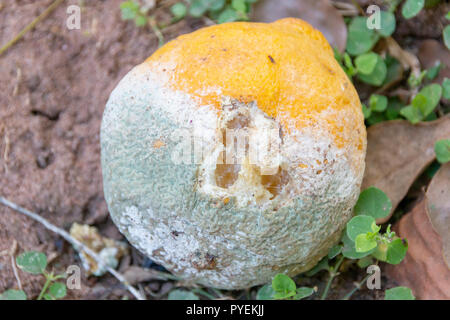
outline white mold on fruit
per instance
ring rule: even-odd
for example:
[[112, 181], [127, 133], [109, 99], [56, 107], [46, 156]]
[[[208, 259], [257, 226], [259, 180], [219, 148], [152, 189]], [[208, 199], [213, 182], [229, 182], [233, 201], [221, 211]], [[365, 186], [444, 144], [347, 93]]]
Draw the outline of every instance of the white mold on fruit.
[[[144, 253], [173, 272], [187, 279], [217, 288], [236, 289], [268, 282], [276, 273], [283, 272], [293, 275], [313, 267], [337, 240], [351, 214], [358, 195], [363, 170], [355, 170], [347, 148], [338, 148], [318, 115], [317, 125], [299, 129], [280, 127], [278, 119], [269, 118], [255, 104], [245, 105], [226, 100], [220, 113], [210, 106], [202, 105], [188, 94], [172, 89], [166, 76], [159, 68], [152, 69], [145, 65], [139, 65], [127, 74], [110, 96], [104, 115], [101, 132], [102, 162], [105, 196], [113, 220], [131, 243]], [[219, 137], [230, 121], [244, 115], [246, 119], [244, 129], [249, 131], [250, 140], [267, 147], [262, 133], [267, 129], [282, 131], [271, 143], [280, 145], [278, 150], [254, 161], [245, 156], [231, 179], [224, 182], [217, 178], [218, 160], [227, 147]], [[199, 142], [203, 157], [180, 156], [180, 144], [190, 146], [192, 141]], [[265, 170], [272, 170], [276, 175], [267, 175]]]

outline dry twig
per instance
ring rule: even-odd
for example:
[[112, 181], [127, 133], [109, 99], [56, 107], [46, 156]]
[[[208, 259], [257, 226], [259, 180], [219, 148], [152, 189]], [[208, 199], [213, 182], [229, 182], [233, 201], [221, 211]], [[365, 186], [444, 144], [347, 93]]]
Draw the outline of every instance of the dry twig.
[[26, 33], [34, 28], [36, 24], [47, 17], [54, 9], [61, 4], [64, 0], [56, 0], [48, 7], [36, 18], [29, 24], [23, 29], [12, 39], [2, 47], [0, 49], [0, 55], [1, 55], [7, 50], [20, 40]]
[[135, 298], [139, 300], [145, 300], [141, 293], [128, 283], [124, 276], [112, 268], [107, 265], [100, 256], [88, 247], [79, 241], [72, 237], [69, 233], [62, 229], [52, 224], [44, 218], [37, 214], [19, 206], [16, 204], [0, 196], [0, 203], [42, 224], [46, 228], [51, 231], [59, 235], [71, 244], [77, 251], [81, 253], [83, 251], [90, 256], [101, 266], [105, 267], [109, 273], [111, 273], [116, 279], [120, 281]]
[[17, 241], [13, 239], [13, 243], [9, 251], [10, 258], [11, 262], [12, 269], [20, 290], [23, 290], [21, 280], [18, 273], [15, 261], [15, 254], [17, 250]]

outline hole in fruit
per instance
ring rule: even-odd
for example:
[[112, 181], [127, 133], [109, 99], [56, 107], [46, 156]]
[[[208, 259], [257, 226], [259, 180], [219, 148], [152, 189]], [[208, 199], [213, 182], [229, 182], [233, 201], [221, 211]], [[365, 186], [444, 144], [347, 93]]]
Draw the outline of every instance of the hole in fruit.
[[[234, 184], [238, 177], [239, 172], [241, 168], [240, 164], [227, 164], [226, 153], [227, 152], [223, 151], [220, 156], [223, 164], [216, 164], [216, 168], [215, 173], [217, 187], [227, 188]], [[237, 116], [230, 120], [226, 124], [226, 129], [222, 129], [222, 142], [225, 148], [227, 145], [227, 141], [226, 136], [227, 130], [238, 130], [243, 129], [248, 127], [250, 123], [250, 119], [242, 114], [238, 114]], [[234, 162], [235, 158], [232, 156], [232, 159], [228, 159], [229, 162]], [[235, 155], [236, 150], [233, 149], [233, 156]], [[248, 144], [246, 144], [246, 153], [248, 149]], [[233, 143], [237, 143], [234, 140]]]
[[222, 188], [227, 188], [234, 184], [234, 182], [238, 179], [238, 175], [241, 167], [239, 164], [216, 164], [215, 177], [217, 186], [221, 187]]
[[277, 173], [273, 175], [261, 175], [261, 182], [265, 189], [266, 189], [273, 195], [272, 199], [276, 196], [280, 194], [283, 188], [289, 181], [289, 176], [286, 170], [279, 168]]
[[[221, 197], [235, 197], [237, 205], [244, 206], [250, 203], [261, 204], [280, 196], [290, 180], [288, 169], [282, 169], [282, 160], [280, 156], [280, 147], [283, 143], [281, 128], [276, 120], [266, 115], [257, 107], [255, 103], [247, 104], [234, 100], [223, 102], [223, 111], [219, 119], [218, 128], [219, 140], [210, 156], [209, 160], [205, 163], [208, 174], [205, 178], [208, 184], [200, 187], [206, 192], [219, 192]], [[223, 189], [206, 188], [211, 185]]]
[[226, 128], [229, 129], [240, 129], [249, 127], [250, 122], [249, 118], [241, 114], [239, 114], [234, 118], [228, 121], [226, 125]]

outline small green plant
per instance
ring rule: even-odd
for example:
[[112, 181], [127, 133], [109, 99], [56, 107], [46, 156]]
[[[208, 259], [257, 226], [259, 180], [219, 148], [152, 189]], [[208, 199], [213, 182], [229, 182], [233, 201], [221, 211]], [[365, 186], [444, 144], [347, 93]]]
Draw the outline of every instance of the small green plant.
[[[369, 27], [375, 23], [374, 17], [357, 16], [348, 20], [348, 33], [345, 53], [340, 53], [335, 50], [336, 59], [351, 80], [357, 79], [359, 81], [374, 87], [379, 87], [375, 95], [371, 95], [368, 100], [362, 103], [362, 110], [367, 125], [372, 125], [384, 121], [404, 118], [415, 124], [421, 121], [431, 121], [437, 118], [436, 110], [441, 96], [447, 99], [450, 98], [450, 82], [447, 78], [442, 84], [442, 88], [437, 84], [430, 84], [432, 80], [436, 79], [443, 65], [439, 62], [427, 70], [416, 70], [405, 75], [399, 56], [393, 57], [389, 53], [381, 55], [373, 51], [379, 41], [385, 39], [391, 41], [388, 43], [396, 42], [391, 37], [396, 28], [395, 12], [398, 6], [402, 4], [401, 10], [404, 17], [408, 19], [417, 15], [422, 9], [435, 6], [440, 0], [391, 0], [385, 2], [385, 10], [379, 11], [379, 20], [380, 25], [375, 28]], [[409, 104], [405, 105], [395, 97], [379, 99], [378, 94], [384, 93], [387, 89], [396, 84], [405, 77], [412, 92], [420, 91], [408, 100]], [[446, 26], [443, 33], [444, 42], [448, 47], [450, 44], [450, 26]], [[446, 17], [450, 20], [450, 12]]]
[[443, 90], [442, 95], [444, 99], [450, 99], [450, 79], [448, 78], [444, 78], [442, 85]]
[[199, 298], [197, 295], [190, 291], [175, 289], [170, 292], [168, 296], [168, 300], [199, 300]]
[[392, 207], [390, 200], [382, 191], [374, 187], [370, 187], [362, 192], [355, 206], [355, 216], [347, 224], [343, 242], [346, 247], [343, 251], [343, 255], [352, 258], [353, 249], [358, 254], [360, 254], [359, 258], [370, 255], [379, 260], [392, 264], [397, 264], [401, 262], [406, 254], [408, 245], [406, 240], [398, 238], [388, 225], [384, 233], [381, 233], [381, 226], [378, 226], [375, 219], [383, 218], [388, 215]]
[[414, 17], [419, 14], [419, 12], [423, 9], [425, 4], [425, 0], [406, 0], [402, 8], [402, 14], [405, 19], [409, 19]]
[[376, 94], [372, 94], [370, 97], [369, 102], [369, 106], [371, 111], [378, 112], [384, 112], [386, 109], [388, 105], [388, 100], [386, 96]]
[[[406, 0], [402, 8], [402, 14], [405, 19], [410, 19], [418, 15], [423, 8], [425, 7], [429, 8], [434, 6], [438, 4], [441, 0]], [[443, 30], [443, 37], [444, 43], [449, 50], [450, 48], [450, 25], [447, 25]], [[445, 17], [450, 21], [450, 12], [448, 12]]]
[[175, 21], [178, 21], [182, 19], [186, 16], [187, 12], [187, 8], [185, 4], [180, 2], [175, 4], [170, 8], [170, 9]]
[[416, 94], [412, 100], [410, 105], [406, 106], [400, 110], [400, 114], [414, 124], [427, 118], [434, 110], [438, 104], [441, 98], [442, 94], [442, 87], [438, 84], [431, 84], [424, 87]]
[[148, 20], [147, 12], [144, 11], [146, 10], [141, 9], [141, 7], [138, 2], [130, 0], [131, 1], [125, 1], [120, 4], [121, 14], [123, 20], [132, 20], [134, 21], [136, 26], [141, 27], [145, 26], [147, 24]]
[[450, 162], [450, 139], [443, 139], [438, 141], [437, 141], [434, 148], [436, 156], [437, 161], [442, 164], [449, 162]]
[[385, 295], [385, 300], [415, 300], [415, 298], [410, 288], [404, 287], [397, 287], [386, 290]]
[[[371, 187], [362, 192], [354, 208], [355, 216], [348, 222], [341, 238], [341, 242], [331, 248], [326, 256], [312, 269], [304, 274], [309, 277], [323, 270], [327, 270], [329, 274], [329, 279], [321, 295], [321, 299], [326, 299], [334, 279], [339, 273], [340, 267], [345, 259], [354, 260], [359, 267], [365, 268], [379, 260], [391, 264], [398, 264], [404, 259], [408, 246], [407, 241], [398, 237], [389, 225], [382, 232], [382, 227], [376, 224], [376, 219], [383, 218], [390, 213], [392, 206], [390, 199], [379, 188]], [[303, 293], [310, 295], [315, 291], [307, 287], [297, 288], [295, 282], [284, 274], [277, 274], [271, 283], [261, 287], [257, 294], [257, 299], [296, 299], [305, 297]], [[366, 279], [365, 277], [358, 286], [343, 298], [348, 300], [354, 292], [359, 288]], [[334, 265], [330, 265], [331, 260], [335, 261]], [[387, 289], [386, 296], [391, 295]]]
[[[55, 275], [53, 271], [49, 272], [46, 271], [47, 263], [47, 258], [44, 253], [33, 251], [21, 253], [16, 259], [16, 263], [19, 268], [25, 272], [35, 275], [43, 275], [46, 280], [44, 285], [37, 299], [38, 300], [52, 300], [61, 299], [65, 297], [67, 293], [67, 289], [65, 284], [57, 281], [58, 280], [66, 277], [66, 274]], [[0, 300], [27, 300], [26, 293], [21, 290], [8, 290], [0, 295]]]
[[427, 80], [431, 80], [435, 79], [438, 75], [442, 67], [442, 63], [438, 61], [435, 65], [427, 70], [426, 71], [425, 77]]
[[174, 17], [174, 19], [179, 20], [183, 18], [187, 15], [198, 18], [199, 17], [206, 16], [218, 23], [233, 22], [233, 21], [248, 20], [248, 15], [251, 5], [258, 0], [191, 0], [189, 6], [182, 2], [178, 2], [171, 7], [171, 11]]
[[0, 300], [26, 300], [27, 298], [27, 297], [24, 291], [20, 290], [8, 289], [10, 290], [7, 290], [1, 294], [0, 295]]
[[289, 276], [280, 273], [273, 278], [272, 283], [261, 287], [257, 294], [257, 300], [300, 300], [306, 298], [314, 293], [314, 289], [307, 287], [297, 287], [295, 282]]
[[444, 43], [449, 50], [450, 48], [450, 25], [448, 25], [444, 28], [443, 33], [443, 35]]

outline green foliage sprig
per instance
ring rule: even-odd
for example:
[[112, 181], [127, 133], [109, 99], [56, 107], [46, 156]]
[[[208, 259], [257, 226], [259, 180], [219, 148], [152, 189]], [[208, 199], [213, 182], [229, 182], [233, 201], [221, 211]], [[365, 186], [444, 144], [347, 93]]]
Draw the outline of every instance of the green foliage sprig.
[[125, 20], [132, 20], [135, 22], [136, 26], [141, 27], [146, 25], [148, 21], [148, 17], [146, 11], [142, 9], [138, 2], [131, 0], [129, 1], [125, 1], [120, 4], [121, 14], [122, 19]]
[[442, 164], [449, 162], [450, 162], [450, 139], [443, 139], [436, 142], [434, 147], [437, 161]]
[[[390, 213], [392, 206], [390, 199], [379, 188], [369, 187], [361, 193], [354, 209], [355, 216], [348, 222], [339, 243], [331, 248], [326, 256], [312, 269], [304, 275], [311, 276], [322, 270], [327, 270], [329, 274], [329, 279], [321, 295], [321, 299], [326, 299], [333, 281], [339, 274], [340, 267], [345, 259], [354, 260], [359, 267], [364, 268], [377, 261], [381, 261], [391, 264], [398, 264], [404, 259], [409, 245], [405, 239], [400, 239], [391, 228], [389, 224], [383, 233], [382, 227], [376, 223], [376, 219], [384, 218]], [[294, 280], [283, 274], [277, 274], [271, 283], [260, 288], [257, 295], [257, 299], [298, 299], [307, 297], [314, 293], [314, 289], [303, 287], [297, 288]], [[405, 300], [413, 296], [408, 288], [400, 289], [393, 289], [386, 290], [386, 299], [401, 298]], [[344, 297], [344, 299], [349, 299], [359, 286]], [[330, 265], [331, 260], [335, 261], [334, 265]], [[367, 279], [365, 277], [360, 285]]]
[[179, 20], [183, 18], [187, 15], [198, 18], [203, 16], [207, 16], [219, 24], [221, 23], [237, 21], [248, 20], [248, 15], [251, 5], [258, 0], [191, 0], [188, 5], [182, 2], [175, 3], [171, 8], [171, 11], [174, 17], [174, 19]]
[[[54, 274], [54, 271], [48, 272], [46, 271], [47, 265], [47, 258], [44, 253], [33, 251], [21, 253], [16, 259], [16, 263], [19, 268], [25, 272], [35, 275], [43, 275], [46, 280], [44, 285], [37, 299], [38, 300], [52, 300], [61, 299], [65, 297], [67, 293], [67, 289], [65, 284], [61, 282], [57, 282], [58, 280], [66, 277], [66, 274]], [[0, 295], [0, 300], [26, 300], [27, 297], [24, 291], [10, 289]]]
[[314, 293], [314, 289], [307, 287], [297, 287], [295, 282], [288, 276], [280, 273], [273, 278], [272, 283], [264, 286], [258, 291], [256, 299], [259, 300], [278, 300], [282, 299], [287, 300], [300, 300], [310, 296]]
[[[372, 29], [369, 25], [374, 21], [372, 17], [358, 16], [348, 20], [348, 33], [346, 50], [342, 55], [335, 50], [335, 57], [351, 80], [356, 79], [369, 85], [381, 88], [376, 92], [383, 92], [386, 86], [403, 78], [401, 63], [395, 58], [389, 55], [382, 56], [373, 51], [377, 43], [384, 38], [389, 38], [395, 31], [396, 26], [395, 11], [402, 2], [398, 0], [386, 2], [387, 9], [379, 11], [379, 27]], [[441, 96], [448, 99], [450, 95], [450, 81], [446, 78], [442, 84], [431, 83], [438, 75], [443, 65], [439, 61], [436, 65], [427, 70], [412, 72], [406, 80], [413, 93], [419, 92], [411, 97], [409, 104], [404, 105], [395, 97], [385, 99], [376, 101], [381, 103], [374, 103], [374, 95], [370, 96], [368, 103], [362, 103], [362, 110], [367, 124], [371, 125], [383, 121], [404, 118], [415, 124], [421, 121], [429, 121], [437, 118], [435, 111], [438, 107]], [[404, 18], [409, 19], [417, 15], [422, 9], [434, 6], [440, 2], [439, 0], [434, 1], [424, 0], [407, 0], [402, 3], [401, 11]], [[446, 46], [450, 49], [450, 26], [445, 26], [443, 33], [443, 39]], [[445, 17], [450, 20], [450, 12]]]

